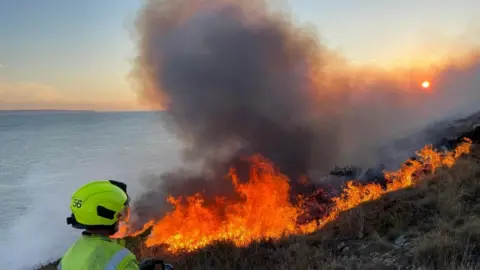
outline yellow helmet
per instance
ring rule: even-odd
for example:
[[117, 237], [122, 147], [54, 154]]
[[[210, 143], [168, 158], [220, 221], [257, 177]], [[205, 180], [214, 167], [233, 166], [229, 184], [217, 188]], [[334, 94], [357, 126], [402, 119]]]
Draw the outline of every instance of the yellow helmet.
[[127, 185], [121, 182], [112, 180], [99, 180], [85, 184], [73, 193], [70, 206], [72, 213], [71, 217], [67, 218], [67, 224], [71, 224], [74, 228], [85, 229], [99, 227], [110, 227], [116, 225], [120, 218], [128, 218], [129, 211], [128, 207], [129, 203], [129, 197], [127, 193]]

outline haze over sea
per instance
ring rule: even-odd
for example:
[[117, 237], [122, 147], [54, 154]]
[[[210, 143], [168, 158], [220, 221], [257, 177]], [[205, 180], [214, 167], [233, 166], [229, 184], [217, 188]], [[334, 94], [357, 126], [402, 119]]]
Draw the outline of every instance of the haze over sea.
[[178, 141], [163, 129], [161, 113], [147, 112], [107, 113], [89, 112], [35, 112], [0, 112], [0, 269], [29, 269], [35, 264], [59, 258], [78, 235], [79, 231], [72, 229], [64, 222], [69, 213], [69, 199], [75, 188], [88, 181], [96, 179], [116, 179], [129, 183], [129, 193], [134, 197], [146, 187], [139, 185], [139, 178], [171, 168], [179, 160]]

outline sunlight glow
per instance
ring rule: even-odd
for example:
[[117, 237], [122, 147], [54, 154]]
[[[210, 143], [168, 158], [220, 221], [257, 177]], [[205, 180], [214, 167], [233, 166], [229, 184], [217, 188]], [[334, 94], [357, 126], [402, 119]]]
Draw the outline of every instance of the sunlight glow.
[[428, 81], [423, 81], [421, 85], [423, 88], [429, 88], [430, 86], [430, 82]]

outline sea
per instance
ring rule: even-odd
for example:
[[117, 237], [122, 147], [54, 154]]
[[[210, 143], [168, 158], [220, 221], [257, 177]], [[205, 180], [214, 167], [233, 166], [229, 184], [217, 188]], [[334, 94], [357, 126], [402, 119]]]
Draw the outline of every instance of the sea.
[[86, 182], [97, 179], [115, 179], [127, 183], [129, 192], [134, 199], [147, 189], [146, 180], [150, 176], [159, 174], [180, 164], [180, 143], [166, 128], [162, 112], [130, 112], [14, 111], [0, 112], [0, 269], [34, 269], [36, 265], [58, 259], [74, 241], [80, 232], [66, 225], [66, 218], [69, 214], [69, 199], [75, 189]]

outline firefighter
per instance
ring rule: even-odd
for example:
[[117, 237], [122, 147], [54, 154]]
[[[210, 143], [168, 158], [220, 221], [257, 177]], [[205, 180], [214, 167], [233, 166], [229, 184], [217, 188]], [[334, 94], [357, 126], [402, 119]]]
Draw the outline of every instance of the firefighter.
[[71, 216], [67, 218], [67, 223], [75, 228], [84, 230], [81, 237], [70, 247], [62, 258], [57, 269], [68, 270], [98, 270], [102, 269], [121, 270], [143, 270], [154, 269], [157, 260], [147, 259], [138, 264], [136, 256], [130, 251], [114, 239], [109, 238], [119, 230], [119, 221], [128, 221], [129, 213], [129, 197], [127, 193], [127, 185], [119, 181], [107, 180], [100, 180], [88, 183], [76, 190], [72, 195], [70, 207], [72, 212]]

